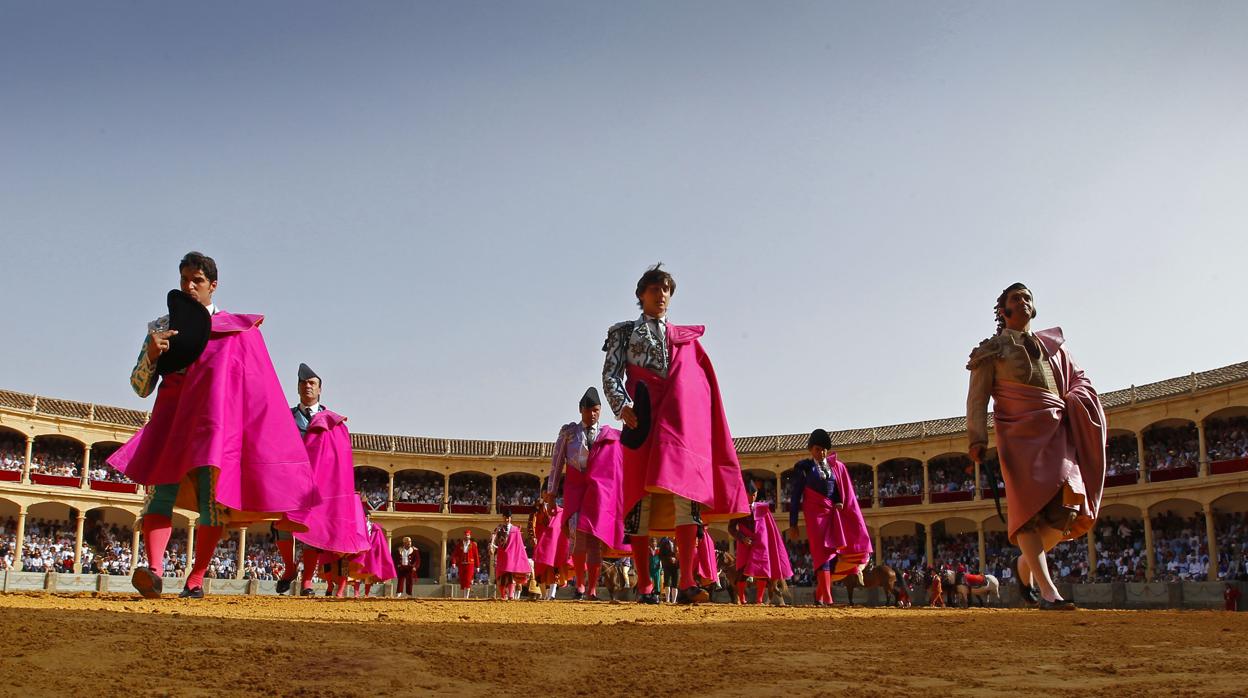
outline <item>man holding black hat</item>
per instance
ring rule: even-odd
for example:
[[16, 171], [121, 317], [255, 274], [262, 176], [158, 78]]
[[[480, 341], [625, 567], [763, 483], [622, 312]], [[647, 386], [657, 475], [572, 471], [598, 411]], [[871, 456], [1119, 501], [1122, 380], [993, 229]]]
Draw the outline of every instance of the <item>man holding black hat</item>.
[[620, 432], [612, 427], [599, 424], [601, 401], [597, 390], [590, 386], [578, 402], [582, 420], [561, 426], [555, 443], [546, 491], [542, 495], [544, 506], [552, 509], [562, 486], [564, 519], [567, 523], [569, 536], [573, 538], [573, 567], [576, 578], [576, 599], [597, 600], [597, 585], [602, 565], [604, 547], [610, 551], [626, 552], [628, 547], [624, 539], [622, 469], [623, 455], [619, 440]]
[[858, 575], [861, 586], [861, 569], [872, 551], [871, 539], [846, 467], [835, 455], [829, 433], [822, 429], [814, 429], [808, 440], [808, 449], [811, 457], [798, 462], [795, 466], [791, 487], [789, 514], [789, 537], [796, 542], [801, 536], [797, 526], [799, 510], [804, 515], [808, 542], [816, 574], [815, 605], [820, 606], [833, 605], [831, 583], [852, 574]]
[[[345, 424], [346, 418], [324, 407], [320, 402], [322, 379], [304, 362], [298, 368], [298, 388], [300, 403], [290, 409], [295, 425], [303, 437], [321, 501], [309, 509], [290, 513], [290, 519], [306, 527], [306, 531], [293, 534], [303, 545], [302, 562], [301, 595], [312, 596], [312, 578], [321, 554], [351, 555], [369, 548], [367, 523], [354, 487], [354, 470], [350, 434]], [[277, 583], [277, 594], [283, 594], [289, 589], [295, 575], [293, 543], [291, 534], [277, 530], [278, 546], [286, 566], [285, 574]]]
[[279, 417], [285, 402], [259, 328], [264, 316], [234, 314], [219, 310], [212, 301], [219, 282], [215, 260], [193, 251], [179, 262], [180, 290], [168, 294], [170, 314], [149, 324], [149, 332], [131, 377], [131, 385], [140, 397], [149, 396], [161, 380], [149, 422], [107, 461], [136, 483], [156, 486], [141, 521], [150, 566], [135, 568], [131, 582], [145, 598], [158, 598], [162, 591], [163, 558], [172, 532], [171, 514], [175, 505], [199, 510], [194, 556], [182, 597], [203, 598], [203, 578], [226, 523], [237, 526], [260, 520], [280, 520], [279, 526], [300, 527], [288, 520], [285, 513], [313, 505], [318, 500], [307, 455], [294, 429]]
[[697, 584], [694, 566], [700, 527], [705, 522], [730, 520], [750, 513], [740, 466], [724, 413], [714, 369], [699, 340], [706, 328], [668, 324], [667, 310], [676, 287], [673, 277], [658, 264], [642, 274], [634, 292], [642, 313], [638, 319], [611, 326], [604, 344], [603, 388], [613, 410], [626, 426], [623, 434], [624, 506], [631, 508], [626, 519], [638, 582], [639, 599], [644, 603], [659, 603], [648, 572], [649, 536], [676, 534], [681, 578], [679, 603], [705, 602], [710, 595]]

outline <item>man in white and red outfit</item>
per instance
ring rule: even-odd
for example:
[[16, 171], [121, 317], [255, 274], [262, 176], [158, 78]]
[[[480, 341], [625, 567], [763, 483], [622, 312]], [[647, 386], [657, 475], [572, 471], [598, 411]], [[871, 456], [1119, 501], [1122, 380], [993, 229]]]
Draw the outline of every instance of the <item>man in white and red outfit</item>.
[[[620, 432], [607, 425], [600, 425], [601, 401], [597, 390], [591, 386], [579, 400], [581, 420], [561, 426], [553, 451], [551, 467], [546, 491], [542, 495], [544, 505], [555, 511], [555, 499], [562, 487], [563, 497], [562, 515], [572, 542], [573, 569], [576, 577], [576, 599], [597, 600], [597, 585], [601, 570], [604, 550], [626, 552], [628, 547], [625, 541], [622, 472], [623, 453], [619, 442]], [[545, 562], [545, 550], [535, 551], [535, 561]]]
[[402, 598], [403, 594], [412, 595], [413, 581], [419, 570], [420, 564], [420, 557], [419, 550], [412, 545], [411, 538], [404, 536], [401, 546], [396, 549], [393, 555], [397, 574], [398, 596]]
[[709, 594], [698, 585], [694, 568], [700, 525], [714, 521], [726, 521], [750, 513], [738, 457], [728, 428], [713, 367], [699, 341], [705, 327], [668, 324], [667, 310], [676, 286], [672, 276], [657, 265], [641, 276], [634, 292], [643, 313], [638, 319], [615, 324], [609, 330], [604, 346], [603, 388], [614, 412], [624, 423], [624, 505], [630, 509], [625, 519], [638, 578], [639, 602], [655, 604], [659, 601], [649, 574], [649, 536], [675, 534], [680, 567], [680, 603], [707, 602]]
[[465, 530], [463, 539], [453, 549], [451, 563], [456, 567], [459, 586], [464, 598], [470, 598], [473, 581], [477, 568], [480, 563], [478, 547], [476, 543], [472, 538], [471, 530]]

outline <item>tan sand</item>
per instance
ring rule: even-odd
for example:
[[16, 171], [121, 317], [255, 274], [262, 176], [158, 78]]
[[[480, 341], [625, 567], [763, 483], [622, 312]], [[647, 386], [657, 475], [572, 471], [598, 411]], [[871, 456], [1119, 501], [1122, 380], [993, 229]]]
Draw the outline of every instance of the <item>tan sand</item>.
[[211, 597], [201, 601], [166, 599], [153, 602], [126, 595], [0, 594], [0, 696], [223, 695], [396, 695], [539, 696], [634, 695], [653, 697], [676, 695], [1001, 695], [1243, 695], [1248, 683], [1248, 615], [1206, 611], [1112, 611], [1042, 612], [1017, 609], [782, 609], [732, 606], [658, 607], [606, 603], [308, 599], [265, 597]]

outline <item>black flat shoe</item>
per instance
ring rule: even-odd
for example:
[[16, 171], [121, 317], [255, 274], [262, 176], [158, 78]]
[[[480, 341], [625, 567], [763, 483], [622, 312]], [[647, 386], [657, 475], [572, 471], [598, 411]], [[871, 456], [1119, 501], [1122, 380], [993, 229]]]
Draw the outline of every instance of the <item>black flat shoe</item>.
[[279, 579], [276, 584], [276, 594], [280, 595], [284, 595], [290, 590], [293, 580], [294, 579]]
[[659, 598], [657, 593], [650, 593], [648, 594], [639, 594], [637, 601], [639, 603], [649, 605], [659, 605]]
[[179, 598], [202, 599], [204, 598], [204, 592], [202, 587], [191, 588], [185, 587], [179, 595]]
[[300, 596], [307, 597], [315, 595], [315, 591], [311, 587], [307, 588], [301, 589]]
[[1069, 600], [1048, 601], [1042, 598], [1038, 602], [1037, 609], [1044, 611], [1072, 611], [1077, 610], [1076, 604]]
[[160, 598], [163, 590], [163, 580], [158, 576], [148, 567], [137, 567], [132, 574], [131, 583], [145, 599], [155, 599]]

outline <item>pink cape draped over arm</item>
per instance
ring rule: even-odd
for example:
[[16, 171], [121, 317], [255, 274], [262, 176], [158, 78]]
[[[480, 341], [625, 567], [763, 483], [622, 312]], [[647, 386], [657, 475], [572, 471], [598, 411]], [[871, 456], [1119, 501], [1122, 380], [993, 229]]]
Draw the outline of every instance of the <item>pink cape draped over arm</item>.
[[533, 556], [534, 565], [544, 565], [548, 567], [558, 569], [564, 565], [568, 557], [568, 528], [565, 524], [566, 509], [562, 507], [555, 507], [553, 516], [543, 525], [535, 525], [534, 535], [536, 539]]
[[780, 530], [774, 519], [766, 502], [757, 502], [753, 505], [754, 531], [749, 534], [752, 541], [748, 546], [738, 543], [738, 553], [737, 566], [747, 576], [769, 579], [789, 579], [793, 573], [787, 550]]
[[850, 558], [856, 561], [870, 554], [873, 549], [871, 538], [854, 491], [847, 467], [839, 459], [834, 452], [829, 452], [828, 457], [843, 505], [841, 510], [836, 509], [834, 503], [825, 496], [808, 488], [804, 492], [802, 504], [813, 565], [818, 568], [833, 556]]
[[513, 524], [507, 541], [496, 549], [495, 570], [496, 575], [504, 573], [523, 574], [528, 575], [530, 571], [529, 559], [519, 527]]
[[288, 512], [313, 506], [318, 499], [308, 456], [289, 411], [259, 326], [264, 317], [220, 312], [213, 315], [211, 336], [201, 356], [184, 373], [163, 376], [149, 423], [108, 459], [108, 463], [137, 483], [146, 485], [177, 484], [192, 469], [204, 466], [217, 468], [216, 499], [221, 505], [240, 512]]
[[631, 364], [627, 366], [627, 390], [634, 395], [637, 382], [644, 381], [649, 391], [651, 403], [651, 431], [639, 449], [624, 449], [624, 510], [630, 509], [648, 492], [668, 492], [702, 504], [702, 521], [725, 521], [748, 513], [749, 509], [738, 458], [725, 415], [714, 370], [698, 339], [705, 332], [702, 326], [669, 325], [667, 331], [670, 362], [666, 380], [652, 371]]
[[1085, 535], [1098, 517], [1105, 476], [1106, 421], [1099, 397], [1084, 373], [1070, 358], [1059, 327], [1035, 333], [1045, 349], [1057, 384], [1058, 394], [1026, 384], [998, 381], [993, 385], [994, 418], [998, 455], [1006, 487], [1009, 540], [1013, 543], [1018, 530], [1044, 508], [1066, 483], [1082, 500], [1076, 520], [1066, 540], [1073, 540]]
[[[353, 579], [358, 579], [369, 583], [386, 581], [397, 577], [397, 572], [393, 563], [392, 555], [387, 542], [385, 531], [382, 527], [374, 524], [369, 533], [369, 545], [364, 551], [348, 556], [348, 576]], [[359, 509], [358, 498], [356, 505]]]
[[624, 535], [624, 518], [627, 511], [624, 505], [623, 470], [624, 450], [619, 441], [620, 431], [604, 424], [590, 451], [584, 474], [569, 466], [564, 479], [564, 493], [565, 521], [577, 514], [576, 529], [596, 538], [613, 551], [627, 552], [631, 549]]
[[319, 503], [310, 508], [288, 513], [289, 519], [306, 527], [307, 531], [293, 533], [294, 537], [307, 545], [323, 550], [345, 554], [357, 553], [368, 549], [370, 544], [366, 521], [359, 497], [355, 491], [353, 459], [350, 434], [345, 424], [346, 418], [329, 410], [322, 410], [313, 416], [304, 440], [320, 499]]
[[719, 572], [716, 547], [709, 528], [704, 526], [702, 530], [702, 535], [699, 541], [695, 558], [695, 575], [700, 583], [703, 580], [718, 580]]

